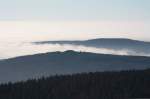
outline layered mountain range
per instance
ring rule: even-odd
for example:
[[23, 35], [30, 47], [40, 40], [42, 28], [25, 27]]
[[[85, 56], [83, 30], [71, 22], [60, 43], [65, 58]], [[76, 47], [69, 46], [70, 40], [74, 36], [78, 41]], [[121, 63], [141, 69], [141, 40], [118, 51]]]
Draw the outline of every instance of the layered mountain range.
[[68, 41], [64, 40], [66, 41], [46, 41], [38, 42], [34, 42], [34, 44], [59, 44], [64, 45], [62, 44], [76, 45], [80, 45], [88, 47], [103, 48], [115, 50], [119, 51], [122, 50], [126, 50], [128, 51], [130, 55], [136, 55], [137, 52], [138, 55], [142, 55], [142, 54], [147, 56], [150, 55], [150, 42], [141, 41], [129, 39], [119, 38], [98, 38], [98, 39], [82, 40]]

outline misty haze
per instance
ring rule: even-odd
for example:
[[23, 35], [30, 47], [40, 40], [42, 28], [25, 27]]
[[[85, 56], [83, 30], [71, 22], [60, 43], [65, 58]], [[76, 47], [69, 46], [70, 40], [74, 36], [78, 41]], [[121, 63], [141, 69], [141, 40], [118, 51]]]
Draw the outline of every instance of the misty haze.
[[[94, 41], [95, 42], [91, 43], [89, 41], [89, 45], [88, 43], [89, 39], [88, 41], [82, 40], [86, 43], [82, 43], [80, 39], [80, 41], [66, 41], [66, 42], [59, 40], [61, 41], [50, 41], [32, 42], [25, 42], [21, 41], [15, 42], [1, 42], [0, 45], [0, 55], [1, 53], [0, 59], [6, 59], [15, 57], [19, 56], [36, 54], [41, 53], [52, 52], [59, 51], [63, 51], [72, 50], [80, 52], [89, 52], [105, 54], [121, 55], [138, 56], [150, 56], [150, 43], [148, 42], [137, 41], [133, 40], [133, 45], [130, 39], [122, 39], [123, 43], [119, 42], [121, 46], [122, 45], [124, 46], [122, 47], [120, 46], [115, 43], [111, 43], [118, 40], [120, 40], [121, 39], [113, 39], [107, 38], [106, 41], [100, 41], [103, 40], [104, 39], [99, 39], [100, 40], [98, 43], [97, 39], [90, 39]], [[140, 46], [136, 49], [139, 49], [139, 51], [136, 51], [134, 48], [138, 47], [136, 46]], [[130, 48], [129, 44], [133, 47], [133, 48]], [[118, 48], [114, 48], [117, 46], [118, 46]], [[142, 46], [144, 47], [142, 51]], [[117, 45], [112, 45], [115, 44]]]
[[0, 99], [150, 99], [150, 0], [0, 0]]

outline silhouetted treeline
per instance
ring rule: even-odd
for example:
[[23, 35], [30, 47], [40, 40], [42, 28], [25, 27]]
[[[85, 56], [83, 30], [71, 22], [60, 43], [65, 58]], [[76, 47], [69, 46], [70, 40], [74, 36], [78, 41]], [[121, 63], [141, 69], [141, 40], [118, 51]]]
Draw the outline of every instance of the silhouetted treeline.
[[36, 79], [30, 80], [23, 82], [13, 83], [1, 84], [0, 87], [0, 99], [116, 99], [137, 98], [150, 98], [150, 69], [148, 70], [138, 70], [115, 72], [104, 72], [86, 73], [70, 75], [54, 76], [46, 78]]

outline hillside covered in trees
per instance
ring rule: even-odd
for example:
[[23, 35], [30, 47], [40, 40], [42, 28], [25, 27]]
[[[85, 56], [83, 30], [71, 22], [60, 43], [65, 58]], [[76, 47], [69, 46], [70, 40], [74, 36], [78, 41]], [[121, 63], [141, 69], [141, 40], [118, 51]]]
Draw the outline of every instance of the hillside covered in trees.
[[58, 75], [45, 78], [29, 80], [25, 82], [2, 84], [0, 86], [0, 99], [117, 99], [138, 98], [150, 98], [150, 69], [146, 69], [148, 70], [136, 70], [112, 72], [103, 72], [85, 73], [69, 75]]

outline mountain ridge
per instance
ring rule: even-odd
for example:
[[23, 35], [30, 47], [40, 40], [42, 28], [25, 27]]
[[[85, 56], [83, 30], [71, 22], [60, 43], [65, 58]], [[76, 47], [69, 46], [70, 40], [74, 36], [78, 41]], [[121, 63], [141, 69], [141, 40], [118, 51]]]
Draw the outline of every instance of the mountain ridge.
[[129, 54], [134, 54], [132, 55], [136, 54], [134, 55], [141, 53], [141, 54], [143, 53], [145, 55], [150, 55], [150, 42], [142, 41], [134, 40], [130, 39], [114, 38], [99, 38], [101, 39], [96, 39], [82, 40], [66, 41], [68, 40], [62, 41], [50, 41], [36, 42], [32, 43], [35, 44], [58, 44], [63, 45], [67, 44], [71, 45], [80, 46], [90, 47], [97, 48], [101, 48], [113, 50], [119, 51], [122, 50], [128, 50], [129, 52]]
[[4, 82], [11, 81], [16, 81], [21, 80], [38, 77], [45, 76], [53, 75], [58, 74], [69, 74], [85, 72], [105, 71], [113, 71], [128, 70], [132, 69], [139, 70], [143, 69], [150, 68], [150, 57], [138, 56], [122, 56], [116, 55], [100, 54], [84, 52], [77, 52], [70, 50], [69, 51], [61, 52], [51, 52], [43, 54], [37, 54], [33, 55], [25, 56], [9, 59], [4, 60], [0, 61], [0, 81]]
[[150, 41], [146, 41], [133, 39], [125, 38], [95, 38], [91, 39], [83, 40], [53, 40], [47, 41], [43, 41], [31, 42], [34, 43], [38, 43], [36, 44], [40, 43], [38, 44], [43, 43], [53, 42], [54, 41], [54, 42], [57, 41], [89, 41], [102, 40], [118, 40], [131, 41], [135, 41], [139, 42], [150, 43]]

